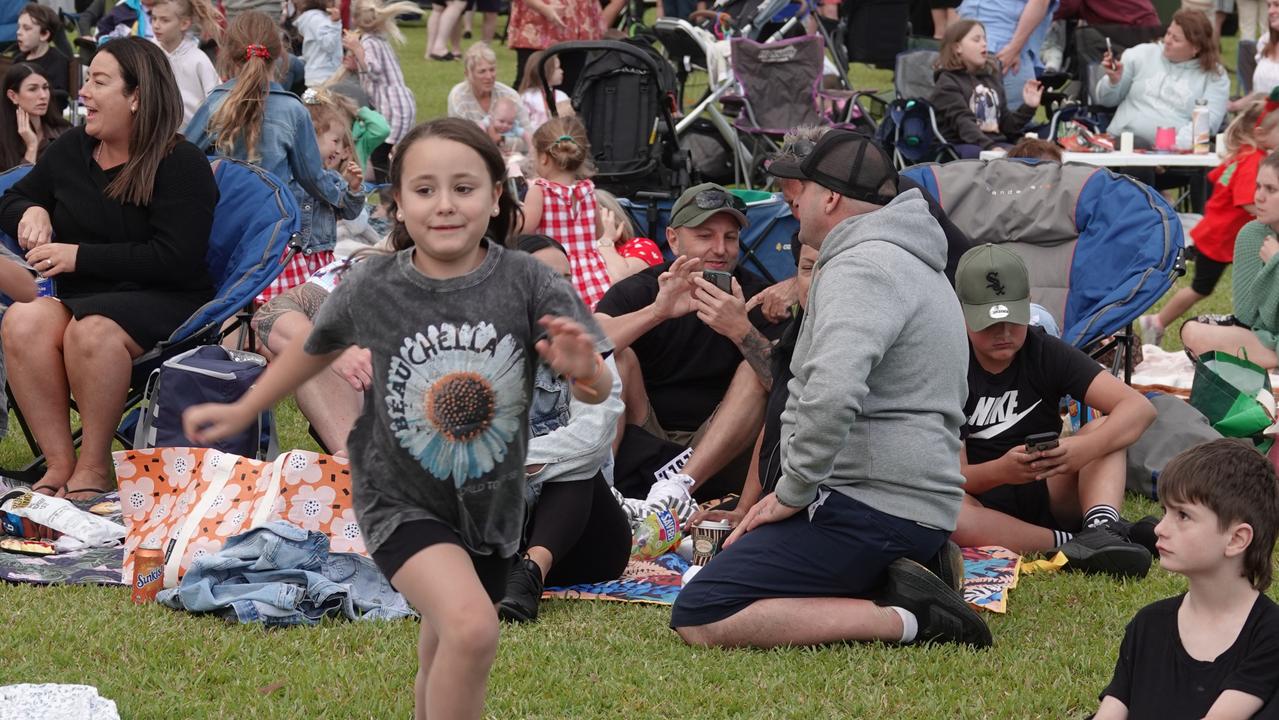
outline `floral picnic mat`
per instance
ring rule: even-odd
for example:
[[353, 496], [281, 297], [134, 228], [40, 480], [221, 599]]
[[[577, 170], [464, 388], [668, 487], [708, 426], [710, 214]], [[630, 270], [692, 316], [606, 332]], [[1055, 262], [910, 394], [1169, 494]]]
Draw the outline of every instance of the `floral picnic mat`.
[[965, 570], [963, 593], [965, 601], [977, 609], [1002, 614], [1006, 612], [1009, 591], [1017, 586], [1020, 566], [1020, 555], [1008, 549], [998, 546], [962, 547]]

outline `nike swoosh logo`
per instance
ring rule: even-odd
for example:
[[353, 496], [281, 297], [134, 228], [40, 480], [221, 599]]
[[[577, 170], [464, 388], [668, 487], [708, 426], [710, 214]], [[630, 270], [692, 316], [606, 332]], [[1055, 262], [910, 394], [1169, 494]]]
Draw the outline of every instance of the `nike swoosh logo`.
[[1027, 409], [999, 423], [990, 426], [978, 432], [970, 434], [968, 438], [975, 439], [990, 439], [999, 435], [1017, 424], [1043, 401], [1039, 400]]

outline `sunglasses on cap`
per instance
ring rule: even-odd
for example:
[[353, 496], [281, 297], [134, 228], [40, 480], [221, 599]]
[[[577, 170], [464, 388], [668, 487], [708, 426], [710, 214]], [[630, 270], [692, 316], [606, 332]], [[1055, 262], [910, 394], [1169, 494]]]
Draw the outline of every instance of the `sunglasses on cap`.
[[725, 208], [729, 207], [744, 212], [746, 208], [745, 204], [741, 199], [729, 192], [716, 189], [709, 189], [698, 192], [693, 199], [694, 205], [700, 210], [707, 210]]
[[799, 161], [803, 161], [812, 153], [816, 145], [815, 141], [804, 139], [798, 139], [783, 147], [780, 152], [765, 160], [764, 167], [766, 172], [776, 160], [787, 158], [793, 158]]

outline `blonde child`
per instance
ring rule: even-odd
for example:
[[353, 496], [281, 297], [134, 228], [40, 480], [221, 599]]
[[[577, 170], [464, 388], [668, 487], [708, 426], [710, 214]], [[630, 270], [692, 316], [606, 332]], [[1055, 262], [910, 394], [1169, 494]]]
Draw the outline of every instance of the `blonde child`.
[[597, 206], [594, 183], [589, 177], [593, 169], [589, 161], [590, 151], [585, 128], [577, 118], [555, 118], [539, 127], [533, 136], [534, 164], [537, 175], [526, 195], [523, 208], [524, 217], [523, 232], [548, 235], [567, 249], [573, 274], [573, 285], [588, 308], [593, 308], [611, 286], [607, 265], [597, 246], [596, 220]]
[[637, 236], [628, 214], [614, 195], [598, 188], [595, 192], [597, 204], [597, 220], [596, 229], [598, 250], [606, 263], [610, 279], [614, 284], [631, 275], [653, 266], [663, 264], [665, 260], [659, 247], [651, 239]]
[[184, 134], [198, 147], [260, 165], [287, 185], [295, 193], [302, 216], [302, 250], [259, 298], [260, 303], [305, 281], [312, 273], [333, 261], [337, 215], [347, 220], [357, 217], [364, 208], [363, 175], [356, 163], [346, 162], [341, 175], [325, 169], [310, 116], [298, 98], [274, 83], [275, 62], [284, 52], [277, 26], [266, 14], [251, 10], [236, 17], [229, 26], [219, 56], [228, 81], [217, 87], [196, 113]]
[[330, 79], [341, 68], [342, 52], [342, 27], [340, 21], [340, 9], [330, 0], [297, 0], [294, 26], [302, 38], [302, 57], [304, 64], [304, 81], [307, 88], [318, 87]]
[[1158, 490], [1166, 514], [1154, 529], [1162, 568], [1185, 577], [1189, 585], [1186, 593], [1150, 604], [1138, 612], [1126, 628], [1110, 684], [1103, 690], [1096, 720], [1124, 720], [1128, 718], [1271, 718], [1279, 700], [1279, 607], [1265, 593], [1272, 580], [1274, 550], [1279, 520], [1279, 482], [1268, 459], [1243, 440], [1219, 439], [1185, 450], [1171, 460], [1160, 474]]
[[344, 33], [343, 46], [353, 54], [362, 87], [372, 101], [375, 109], [384, 116], [390, 125], [391, 131], [385, 143], [374, 150], [371, 157], [375, 178], [378, 183], [384, 183], [392, 149], [409, 131], [415, 124], [416, 103], [413, 92], [407, 87], [393, 45], [403, 45], [404, 38], [395, 21], [396, 16], [407, 14], [421, 15], [422, 11], [415, 3], [404, 1], [384, 5], [380, 0], [355, 0], [351, 12], [352, 22], [358, 31]]
[[[355, 148], [351, 133], [351, 114], [353, 103], [339, 101], [340, 97], [324, 91], [308, 90], [301, 97], [310, 115], [315, 129], [317, 143], [324, 166], [328, 170], [339, 171], [355, 157]], [[336, 229], [334, 253], [337, 258], [349, 258], [354, 252], [379, 242], [378, 234], [369, 228], [367, 204], [357, 217], [350, 219], [340, 218], [336, 220]]]
[[195, 112], [219, 83], [220, 79], [208, 55], [200, 49], [198, 39], [191, 31], [194, 24], [217, 41], [221, 39], [222, 14], [207, 0], [158, 0], [152, 8], [153, 39], [164, 51], [169, 61], [182, 98], [183, 108], [182, 129], [189, 123]]
[[1279, 146], [1279, 113], [1267, 112], [1266, 100], [1251, 102], [1226, 130], [1226, 157], [1207, 176], [1216, 186], [1204, 209], [1204, 217], [1190, 231], [1197, 254], [1192, 282], [1189, 287], [1180, 288], [1158, 313], [1138, 318], [1143, 343], [1159, 345], [1166, 329], [1197, 303], [1212, 294], [1219, 280], [1233, 260], [1235, 240], [1240, 230], [1257, 215], [1254, 199], [1259, 167], [1268, 152]]
[[571, 380], [574, 398], [596, 404], [609, 396], [613, 377], [599, 352], [611, 346], [564, 279], [534, 257], [504, 248], [517, 223], [515, 200], [505, 193], [501, 153], [476, 124], [456, 117], [418, 125], [400, 144], [390, 170], [394, 207], [393, 254], [371, 256], [349, 272], [321, 307], [309, 338], [298, 337], [269, 367], [261, 381], [234, 405], [199, 405], [185, 412], [184, 427], [200, 443], [234, 433], [330, 364], [352, 345], [370, 350], [372, 374], [362, 413], [348, 437], [357, 518], [374, 561], [422, 615], [415, 687], [416, 718], [480, 718], [488, 675], [497, 650], [499, 627], [494, 603], [500, 600], [521, 539], [525, 516], [525, 468], [531, 384], [540, 359]]
[[[518, 89], [529, 120], [530, 128], [534, 130], [549, 120], [550, 115], [539, 72], [541, 61], [546, 51], [537, 51], [530, 56], [525, 66], [523, 75]], [[572, 116], [574, 112], [568, 95], [558, 88], [564, 82], [564, 72], [558, 57], [553, 57], [547, 66], [547, 79], [555, 99], [556, 111], [557, 116]]]

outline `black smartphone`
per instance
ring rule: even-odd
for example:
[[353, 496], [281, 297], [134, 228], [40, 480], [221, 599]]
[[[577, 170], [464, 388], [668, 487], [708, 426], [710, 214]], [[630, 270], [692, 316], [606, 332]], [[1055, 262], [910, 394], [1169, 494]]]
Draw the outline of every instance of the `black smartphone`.
[[1042, 452], [1057, 448], [1059, 444], [1059, 434], [1055, 432], [1046, 432], [1028, 435], [1025, 439], [1025, 442], [1028, 452]]
[[714, 285], [719, 289], [730, 294], [732, 293], [732, 276], [730, 272], [715, 270], [705, 270], [702, 274], [703, 278]]

